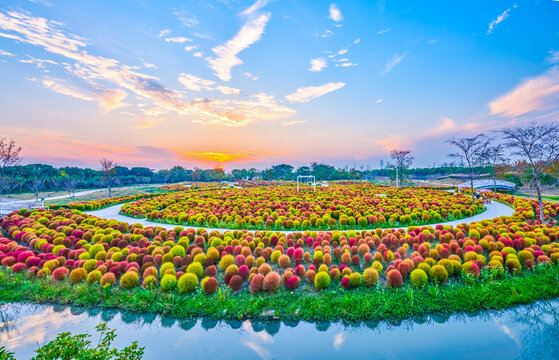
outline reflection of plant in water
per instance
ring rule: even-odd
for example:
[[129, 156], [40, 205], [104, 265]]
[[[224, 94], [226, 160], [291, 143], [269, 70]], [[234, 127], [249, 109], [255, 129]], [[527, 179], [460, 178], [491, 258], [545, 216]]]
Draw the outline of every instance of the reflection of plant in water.
[[512, 309], [512, 321], [525, 330], [518, 338], [521, 343], [521, 354], [518, 358], [544, 358], [553, 355], [557, 356], [557, 339], [559, 339], [559, 300], [552, 300], [548, 301], [543, 301]]
[[142, 358], [144, 351], [144, 347], [139, 347], [135, 340], [131, 345], [126, 347], [121, 351], [110, 347], [117, 335], [114, 329], [109, 329], [105, 323], [101, 323], [96, 326], [96, 331], [100, 333], [100, 338], [99, 342], [95, 348], [90, 347], [92, 343], [88, 338], [91, 336], [87, 334], [80, 334], [72, 336], [69, 332], [58, 334], [56, 339], [43, 346], [36, 351], [37, 355], [33, 360], [60, 359], [99, 359], [108, 360], [112, 359], [127, 360], [138, 360]]

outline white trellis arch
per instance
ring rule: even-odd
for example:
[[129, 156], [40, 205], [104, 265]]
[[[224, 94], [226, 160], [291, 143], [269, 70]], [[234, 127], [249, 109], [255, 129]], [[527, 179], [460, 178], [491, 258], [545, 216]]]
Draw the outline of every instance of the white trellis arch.
[[301, 188], [302, 189], [301, 185], [306, 184], [311, 184], [313, 187], [313, 191], [316, 191], [316, 183], [315, 176], [309, 175], [299, 175], [297, 178], [297, 192], [299, 192]]

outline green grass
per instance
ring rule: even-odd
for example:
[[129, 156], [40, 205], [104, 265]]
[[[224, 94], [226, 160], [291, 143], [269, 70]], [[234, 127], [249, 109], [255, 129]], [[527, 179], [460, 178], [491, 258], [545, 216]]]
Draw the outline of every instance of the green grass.
[[[158, 189], [162, 184], [155, 184], [153, 185], [141, 185], [113, 188], [111, 197], [115, 197], [132, 195], [157, 192], [163, 193], [165, 191]], [[100, 189], [100, 191], [93, 193], [81, 196], [77, 196], [72, 198], [61, 199], [55, 200], [46, 200], [45, 203], [47, 205], [51, 205], [55, 204], [62, 205], [66, 205], [73, 202], [79, 202], [96, 200], [108, 198], [108, 191], [105, 189]]]
[[[371, 225], [361, 226], [357, 223], [354, 225], [342, 225], [338, 224], [330, 226], [326, 224], [322, 227], [311, 226], [304, 228], [301, 226], [295, 226], [288, 228], [282, 226], [278, 227], [274, 226], [258, 225], [252, 225], [248, 224], [240, 225], [234, 222], [225, 222], [219, 221], [213, 224], [206, 222], [201, 224], [196, 222], [184, 222], [172, 221], [164, 219], [148, 219], [145, 215], [137, 216], [132, 216], [120, 210], [119, 214], [134, 219], [140, 219], [149, 221], [155, 223], [166, 224], [196, 228], [205, 227], [213, 229], [221, 229], [225, 230], [229, 229], [242, 230], [284, 231], [328, 231], [339, 230], [343, 231], [354, 230], [368, 230], [381, 229], [404, 228], [411, 226], [433, 226], [437, 224], [445, 225], [450, 222], [464, 219], [467, 220], [472, 216], [455, 218], [451, 213], [448, 218], [441, 218], [440, 222], [435, 219], [432, 221], [421, 221], [415, 220], [409, 223], [390, 222], [378, 223]], [[483, 206], [478, 212], [472, 215], [473, 216], [479, 215], [487, 210], [487, 206]], [[103, 207], [104, 208], [116, 205], [116, 204]]]
[[[559, 196], [555, 196], [549, 195], [547, 196], [543, 195], [542, 198], [543, 201], [558, 202], [559, 200]], [[537, 196], [528, 194], [518, 193], [520, 194], [515, 194], [515, 196], [523, 197], [524, 198], [536, 200], [537, 198]]]
[[33, 278], [26, 274], [15, 274], [6, 269], [1, 269], [0, 302], [23, 302], [69, 304], [87, 307], [113, 308], [143, 313], [155, 313], [182, 319], [204, 317], [216, 319], [264, 319], [275, 318], [283, 320], [334, 321], [342, 319], [352, 321], [375, 320], [400, 321], [404, 319], [431, 314], [447, 316], [457, 312], [472, 312], [501, 309], [559, 296], [559, 266], [539, 266], [533, 271], [520, 276], [507, 275], [500, 279], [494, 279], [485, 270], [479, 279], [463, 278], [441, 286], [430, 285], [422, 289], [414, 289], [409, 284], [399, 289], [389, 289], [380, 284], [374, 288], [360, 288], [348, 291], [343, 290], [339, 282], [333, 283], [329, 289], [319, 292], [306, 285], [294, 292], [282, 287], [277, 294], [260, 293], [255, 295], [250, 294], [246, 288], [235, 294], [228, 288], [223, 287], [211, 296], [205, 295], [199, 288], [193, 293], [184, 295], [140, 288], [125, 290], [115, 287], [104, 289], [99, 285], [71, 284], [67, 281], [56, 282], [50, 278]]

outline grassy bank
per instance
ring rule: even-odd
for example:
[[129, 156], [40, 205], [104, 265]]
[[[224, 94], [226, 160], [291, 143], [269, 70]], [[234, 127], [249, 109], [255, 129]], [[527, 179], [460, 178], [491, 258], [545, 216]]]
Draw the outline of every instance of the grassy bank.
[[409, 284], [400, 289], [389, 289], [380, 284], [373, 288], [360, 287], [354, 290], [345, 290], [338, 284], [319, 292], [303, 287], [295, 291], [289, 291], [283, 288], [276, 294], [261, 293], [253, 295], [245, 288], [236, 293], [223, 287], [212, 296], [208, 296], [199, 289], [193, 293], [184, 295], [140, 288], [125, 290], [115, 287], [104, 289], [99, 285], [72, 284], [67, 281], [57, 282], [49, 278], [33, 278], [24, 273], [13, 273], [5, 269], [0, 270], [0, 302], [23, 302], [69, 304], [88, 307], [112, 308], [145, 313], [155, 313], [177, 318], [188, 318], [207, 317], [217, 319], [266, 319], [275, 318], [283, 320], [332, 321], [343, 319], [352, 321], [375, 320], [399, 321], [408, 318], [430, 314], [448, 316], [456, 312], [475, 312], [480, 310], [501, 309], [559, 296], [559, 266], [538, 266], [534, 271], [518, 276], [506, 276], [494, 280], [487, 272], [478, 279], [463, 278], [454, 283], [438, 286], [430, 285], [421, 289], [412, 288]]
[[[162, 193], [166, 192], [158, 188], [163, 184], [155, 184], [151, 185], [141, 185], [122, 187], [113, 188], [111, 197], [116, 197], [134, 195], [146, 193]], [[108, 198], [108, 191], [105, 189], [98, 189], [100, 190], [90, 194], [81, 196], [77, 196], [70, 198], [50, 200], [47, 198], [44, 203], [47, 205], [59, 204], [57, 205], [66, 205], [73, 202], [81, 202], [97, 200]]]

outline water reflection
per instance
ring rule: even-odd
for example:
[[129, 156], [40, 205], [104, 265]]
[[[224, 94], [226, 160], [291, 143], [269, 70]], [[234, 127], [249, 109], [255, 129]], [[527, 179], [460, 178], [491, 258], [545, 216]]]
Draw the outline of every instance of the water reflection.
[[187, 350], [189, 357], [213, 358], [217, 359], [239, 357], [267, 359], [286, 358], [308, 358], [371, 357], [387, 359], [394, 359], [404, 356], [411, 356], [418, 359], [451, 356], [455, 359], [487, 358], [498, 359], [559, 359], [559, 300], [540, 302], [503, 311], [483, 312], [475, 314], [459, 314], [448, 317], [437, 315], [415, 317], [397, 324], [384, 322], [368, 321], [360, 323], [346, 322], [257, 321], [237, 320], [218, 321], [213, 319], [181, 320], [149, 314], [137, 314], [106, 309], [87, 309], [75, 306], [19, 304], [0, 304], [0, 343], [16, 353], [18, 358], [30, 358], [37, 347], [51, 340], [60, 332], [87, 333], [94, 334], [94, 326], [102, 321], [108, 322], [109, 326], [117, 329], [118, 336], [115, 345], [121, 348], [135, 340], [146, 347], [145, 359], [182, 358]]

